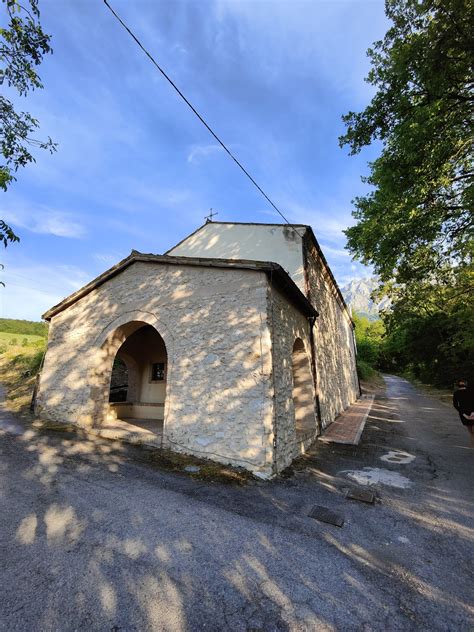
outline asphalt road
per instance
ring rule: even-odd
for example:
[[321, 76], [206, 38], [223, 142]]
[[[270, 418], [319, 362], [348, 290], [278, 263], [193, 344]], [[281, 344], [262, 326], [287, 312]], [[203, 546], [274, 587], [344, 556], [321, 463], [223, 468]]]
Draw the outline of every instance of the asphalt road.
[[[2, 411], [0, 416], [0, 629], [5, 631], [96, 630], [104, 631], [299, 630], [473, 630], [473, 450], [468, 448], [469, 439], [454, 410], [421, 394], [400, 378], [387, 377], [387, 393], [378, 394], [359, 447], [318, 444], [295, 473], [279, 481], [238, 487], [196, 481], [183, 474], [161, 471], [148, 463], [140, 449], [96, 439], [78, 441], [72, 434], [36, 432]], [[307, 517], [316, 503], [337, 512], [346, 519], [342, 529]], [[378, 498], [373, 506], [345, 499], [345, 491], [353, 486], [374, 489]]]

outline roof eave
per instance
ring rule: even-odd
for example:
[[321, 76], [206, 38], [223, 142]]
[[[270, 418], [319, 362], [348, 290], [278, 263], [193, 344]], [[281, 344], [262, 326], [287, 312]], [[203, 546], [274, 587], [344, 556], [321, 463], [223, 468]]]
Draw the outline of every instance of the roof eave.
[[94, 279], [89, 283], [54, 306], [44, 313], [42, 317], [45, 321], [50, 321], [52, 317], [64, 310], [125, 269], [130, 265], [136, 262], [154, 263], [160, 265], [183, 265], [212, 268], [237, 269], [243, 269], [266, 273], [277, 280], [277, 282], [286, 295], [290, 297], [300, 310], [306, 315], [315, 318], [318, 314], [308, 300], [281, 266], [273, 262], [246, 260], [234, 260], [173, 256], [146, 254], [132, 251], [130, 255]]

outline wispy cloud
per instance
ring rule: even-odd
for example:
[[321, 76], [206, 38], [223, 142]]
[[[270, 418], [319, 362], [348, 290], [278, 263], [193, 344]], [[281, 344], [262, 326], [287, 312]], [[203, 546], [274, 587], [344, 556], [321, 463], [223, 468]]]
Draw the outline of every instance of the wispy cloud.
[[3, 317], [11, 317], [38, 320], [45, 311], [68, 295], [81, 287], [90, 280], [89, 275], [79, 267], [68, 265], [43, 265], [35, 263], [18, 266], [8, 264], [0, 274], [0, 278], [5, 284], [0, 293], [0, 312]]
[[187, 162], [190, 163], [199, 164], [203, 159], [215, 154], [223, 151], [223, 149], [220, 145], [216, 144], [210, 144], [208, 145], [192, 145], [189, 150], [187, 156]]
[[95, 253], [93, 256], [94, 259], [102, 265], [111, 266], [117, 263], [122, 259], [121, 255], [117, 254], [99, 253]]
[[7, 209], [3, 211], [3, 215], [6, 221], [14, 225], [39, 234], [48, 234], [66, 238], [81, 238], [85, 236], [87, 231], [82, 222], [74, 215], [70, 213], [53, 209], [43, 206], [32, 207], [28, 209], [26, 208], [11, 210]]
[[350, 253], [346, 250], [341, 248], [336, 248], [329, 245], [323, 242], [320, 243], [324, 253], [329, 256], [345, 259], [350, 259], [351, 257]]

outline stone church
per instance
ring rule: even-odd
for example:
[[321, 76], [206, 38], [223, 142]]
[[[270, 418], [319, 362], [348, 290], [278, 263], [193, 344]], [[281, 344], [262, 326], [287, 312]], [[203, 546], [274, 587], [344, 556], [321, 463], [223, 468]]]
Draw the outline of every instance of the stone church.
[[44, 314], [50, 324], [48, 346], [38, 385], [36, 411], [42, 418], [71, 423], [113, 437], [125, 433], [129, 439], [246, 468], [265, 479], [279, 473], [310, 445], [321, 431], [359, 396], [355, 344], [350, 313], [310, 226], [294, 225], [208, 222], [163, 255], [143, 254], [136, 251]]

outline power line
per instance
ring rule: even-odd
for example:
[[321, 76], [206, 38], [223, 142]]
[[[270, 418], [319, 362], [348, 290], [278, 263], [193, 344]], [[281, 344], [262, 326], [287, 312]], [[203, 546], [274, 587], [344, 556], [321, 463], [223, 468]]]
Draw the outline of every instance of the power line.
[[304, 238], [289, 221], [264, 191], [236, 157], [232, 153], [224, 143], [208, 124], [182, 92], [135, 35], [110, 5], [108, 0], [104, 0], [104, 3], [114, 16], [133, 39], [159, 71], [184, 101], [205, 127], [230, 157], [249, 179], [258, 190], [283, 219], [289, 225], [290, 225], [301, 238]]
[[27, 286], [10, 281], [6, 280], [5, 281], [6, 288], [11, 287], [17, 287], [23, 289], [40, 293], [46, 295], [51, 296], [51, 294], [55, 294], [59, 296], [61, 295], [61, 291], [53, 291], [52, 289], [46, 290], [35, 287]]
[[[52, 292], [58, 294], [58, 287], [50, 284], [44, 283], [41, 279], [41, 282], [36, 279], [29, 277], [7, 270], [8, 271], [1, 271], [0, 275], [3, 274], [3, 276], [0, 276], [0, 280], [1, 280], [9, 285], [17, 285], [14, 278], [13, 283], [9, 279], [10, 275], [25, 280], [30, 281], [37, 286], [39, 282], [42, 288], [48, 289]], [[40, 291], [43, 291], [34, 286], [33, 288], [25, 288], [27, 289], [32, 289]], [[26, 286], [17, 286], [24, 288]]]

